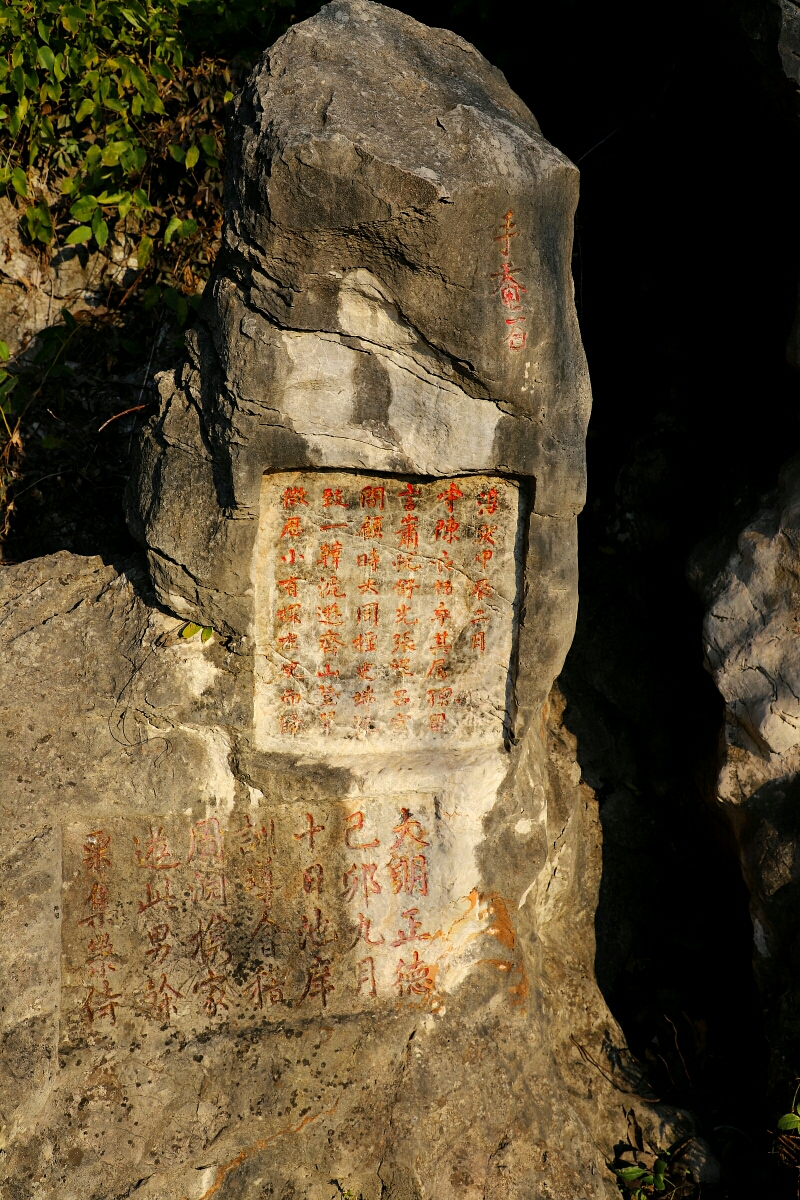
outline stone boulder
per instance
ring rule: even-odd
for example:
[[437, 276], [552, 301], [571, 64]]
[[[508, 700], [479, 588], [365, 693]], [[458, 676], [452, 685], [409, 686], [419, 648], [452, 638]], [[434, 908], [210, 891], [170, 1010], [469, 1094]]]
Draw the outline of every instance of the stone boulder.
[[60, 555], [6, 569], [1, 578], [4, 1030], [2, 1099], [4, 1195], [225, 1199], [499, 1200], [617, 1196], [608, 1164], [619, 1141], [650, 1162], [683, 1128], [652, 1096], [596, 986], [592, 958], [601, 848], [595, 796], [582, 781], [555, 682], [573, 635], [577, 600], [576, 517], [582, 503], [589, 386], [573, 303], [570, 263], [577, 176], [495, 69], [463, 40], [365, 0], [345, 0], [292, 29], [264, 56], [238, 100], [232, 129], [225, 244], [181, 368], [161, 380], [162, 405], [146, 429], [128, 503], [147, 566]]

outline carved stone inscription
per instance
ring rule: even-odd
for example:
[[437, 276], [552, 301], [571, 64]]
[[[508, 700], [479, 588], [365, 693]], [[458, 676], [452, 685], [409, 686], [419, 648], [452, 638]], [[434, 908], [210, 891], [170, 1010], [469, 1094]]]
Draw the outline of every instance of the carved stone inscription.
[[[225, 1022], [245, 1023], [320, 1012], [346, 1013], [388, 1005], [438, 1007], [448, 971], [461, 971], [468, 957], [482, 957], [475, 938], [486, 932], [513, 950], [498, 922], [497, 909], [463, 886], [448, 850], [453, 837], [446, 814], [437, 813], [433, 795], [407, 795], [342, 803], [276, 806], [268, 818], [261, 809], [232, 817], [227, 828], [217, 815], [195, 820], [178, 816], [112, 819], [101, 826], [73, 825], [64, 830], [64, 909], [62, 929], [62, 1038], [75, 1042], [87, 1037], [125, 1039], [142, 1021], [173, 1025], [189, 1035]], [[502, 968], [513, 975], [517, 959], [509, 952]]]
[[512, 647], [517, 584], [521, 494], [519, 484], [498, 477], [472, 476], [426, 482], [352, 473], [286, 472], [263, 477], [257, 584], [257, 636], [256, 735], [262, 747], [286, 750], [308, 741], [330, 752], [335, 744], [352, 749], [403, 748], [412, 745], [490, 745], [502, 742]]

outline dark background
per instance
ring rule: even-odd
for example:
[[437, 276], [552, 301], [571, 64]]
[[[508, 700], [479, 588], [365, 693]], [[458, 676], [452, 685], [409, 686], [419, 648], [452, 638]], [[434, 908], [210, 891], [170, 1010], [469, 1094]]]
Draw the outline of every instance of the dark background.
[[[771, 1154], [776, 1116], [791, 1105], [791, 1081], [767, 1079], [768, 1050], [752, 975], [752, 929], [737, 859], [712, 802], [722, 704], [701, 661], [701, 605], [686, 583], [686, 561], [698, 542], [722, 546], [745, 522], [800, 439], [798, 381], [783, 357], [797, 290], [800, 152], [794, 90], [783, 77], [777, 53], [778, 9], [768, 0], [701, 0], [663, 5], [565, 0], [504, 5], [467, 0], [460, 3], [405, 3], [395, 6], [429, 24], [449, 27], [476, 44], [504, 73], [537, 116], [545, 136], [581, 167], [582, 183], [574, 261], [577, 305], [595, 394], [589, 438], [589, 498], [580, 523], [580, 610], [577, 636], [560, 682], [568, 700], [566, 722], [578, 737], [581, 770], [599, 794], [604, 831], [604, 874], [597, 923], [597, 975], [608, 1002], [662, 1099], [691, 1110], [723, 1165], [723, 1183], [702, 1195], [747, 1198], [796, 1196], [796, 1176]], [[52, 471], [29, 442], [28, 472], [6, 552], [11, 560], [61, 549], [118, 556], [134, 552], [120, 508], [137, 416], [80, 442], [82, 462]], [[242, 5], [250, 26], [207, 31], [215, 52], [265, 47], [292, 17], [301, 20], [319, 7], [301, 0], [293, 9]], [[95, 386], [109, 388], [110, 413], [143, 398], [138, 372], [122, 379], [116, 348]], [[179, 337], [158, 366], [178, 352]]]

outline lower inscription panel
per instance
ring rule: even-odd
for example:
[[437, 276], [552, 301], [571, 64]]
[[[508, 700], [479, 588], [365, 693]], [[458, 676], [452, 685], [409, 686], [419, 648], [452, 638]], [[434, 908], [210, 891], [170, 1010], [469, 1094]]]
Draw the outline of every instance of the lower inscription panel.
[[518, 483], [497, 477], [474, 476], [426, 481], [340, 472], [282, 472], [263, 477], [256, 590], [257, 633], [256, 736], [263, 749], [300, 749], [303, 743], [351, 749], [453, 744], [458, 746], [500, 744], [509, 718], [507, 710], [520, 560], [521, 490]]
[[446, 973], [455, 970], [481, 933], [496, 933], [497, 913], [470, 891], [452, 854], [453, 832], [434, 795], [405, 795], [398, 798], [276, 806], [267, 818], [262, 808], [231, 817], [226, 827], [217, 815], [193, 821], [184, 816], [118, 818], [97, 826], [73, 825], [64, 829], [64, 902], [62, 926], [62, 1041], [79, 1042], [85, 1037], [128, 1038], [143, 1021], [169, 1025], [194, 1035], [223, 1021], [250, 1022], [322, 1013], [345, 1014], [391, 1005], [439, 1008]]

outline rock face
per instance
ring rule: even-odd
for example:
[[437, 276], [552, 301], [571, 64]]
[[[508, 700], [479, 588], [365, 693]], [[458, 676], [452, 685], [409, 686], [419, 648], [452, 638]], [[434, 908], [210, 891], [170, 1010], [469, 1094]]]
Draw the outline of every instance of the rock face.
[[800, 764], [800, 653], [797, 648], [800, 617], [800, 463], [796, 458], [782, 470], [778, 492], [739, 535], [734, 552], [718, 572], [699, 561], [695, 566], [709, 605], [703, 626], [706, 661], [726, 704], [717, 795], [727, 812], [739, 844], [744, 874], [751, 892], [756, 972], [764, 995], [775, 1085], [794, 1077], [800, 1064], [800, 1045], [796, 1015], [800, 991], [796, 959], [800, 865], [797, 849]]
[[[147, 430], [129, 498], [130, 519], [146, 550], [147, 569], [61, 555], [7, 569], [2, 578], [5, 938], [4, 1167], [8, 1197], [308, 1198], [464, 1198], [613, 1196], [612, 1147], [637, 1121], [653, 1150], [673, 1140], [675, 1120], [639, 1098], [645, 1087], [593, 980], [593, 924], [600, 864], [595, 796], [581, 781], [555, 682], [573, 633], [577, 598], [575, 522], [583, 497], [588, 384], [568, 276], [577, 175], [494, 69], [467, 43], [364, 0], [352, 0], [292, 29], [264, 58], [236, 103], [225, 247], [181, 370], [161, 380], [162, 408]], [[182, 638], [187, 619], [206, 629]]]

